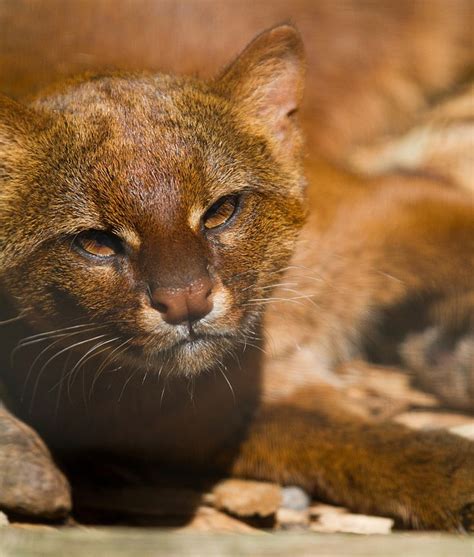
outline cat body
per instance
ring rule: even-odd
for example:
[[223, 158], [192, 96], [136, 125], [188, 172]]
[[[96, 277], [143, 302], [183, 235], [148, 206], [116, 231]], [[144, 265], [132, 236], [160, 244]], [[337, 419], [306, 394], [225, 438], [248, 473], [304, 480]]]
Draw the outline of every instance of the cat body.
[[[301, 100], [304, 71], [302, 42], [292, 26], [279, 26], [259, 36], [215, 81], [127, 74], [79, 78], [42, 93], [28, 108], [4, 99], [0, 108], [2, 164], [0, 263], [5, 319], [16, 317], [3, 336], [2, 373], [16, 415], [31, 424], [57, 456], [70, 463], [86, 458], [142, 461], [159, 472], [160, 467], [236, 475], [299, 484], [315, 495], [364, 511], [391, 515], [414, 527], [467, 529], [474, 496], [474, 447], [472, 442], [443, 432], [416, 433], [397, 425], [372, 423], [349, 408], [341, 366], [374, 350], [369, 342], [386, 316], [414, 297], [427, 307], [417, 327], [395, 326], [376, 346], [398, 340], [387, 352], [403, 362], [409, 334], [423, 335], [430, 326], [443, 335], [446, 319], [436, 322], [437, 308], [472, 296], [474, 209], [467, 195], [428, 178], [399, 176], [367, 181], [318, 161], [308, 164], [309, 187], [303, 173], [302, 142], [295, 114]], [[439, 393], [453, 406], [472, 409], [471, 370], [467, 366], [464, 389]], [[429, 343], [422, 344], [433, 369], [442, 375], [444, 369]], [[465, 361], [450, 350], [455, 378]], [[15, 491], [10, 508], [22, 510], [22, 491]], [[471, 330], [463, 328], [454, 340], [469, 342]], [[53, 513], [69, 507], [64, 497]], [[420, 480], [428, 487], [420, 494]]]

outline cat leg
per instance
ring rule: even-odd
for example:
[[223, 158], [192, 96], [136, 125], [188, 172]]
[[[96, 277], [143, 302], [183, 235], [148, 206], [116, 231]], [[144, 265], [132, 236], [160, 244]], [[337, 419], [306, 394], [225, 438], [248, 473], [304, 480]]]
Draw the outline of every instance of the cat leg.
[[47, 448], [37, 434], [29, 427], [17, 419], [0, 406], [0, 509], [17, 515], [57, 519], [65, 517], [71, 509], [71, 498], [69, 486], [67, 480], [55, 465]]
[[342, 412], [337, 418], [335, 410], [319, 410], [317, 405], [307, 408], [296, 407], [289, 404], [276, 404], [263, 407], [251, 426], [247, 436], [231, 466], [234, 475], [300, 486], [318, 498], [346, 506], [358, 512], [392, 516], [405, 526], [424, 529], [443, 529], [461, 531], [474, 529], [474, 442], [442, 431], [417, 432], [393, 423], [371, 424]]

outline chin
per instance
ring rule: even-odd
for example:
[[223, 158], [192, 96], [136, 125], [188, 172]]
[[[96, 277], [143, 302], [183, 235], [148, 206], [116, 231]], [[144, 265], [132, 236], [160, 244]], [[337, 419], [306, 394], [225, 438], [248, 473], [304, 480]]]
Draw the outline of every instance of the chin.
[[128, 363], [134, 366], [166, 377], [190, 377], [220, 366], [224, 360], [232, 351], [234, 344], [231, 338], [222, 336], [214, 337], [200, 337], [179, 342], [169, 348], [162, 350], [152, 348], [140, 354], [129, 354]]
[[173, 350], [176, 367], [172, 374], [191, 376], [216, 367], [220, 365], [228, 354], [232, 347], [232, 342], [228, 339], [220, 339], [218, 340], [201, 338], [183, 343]]

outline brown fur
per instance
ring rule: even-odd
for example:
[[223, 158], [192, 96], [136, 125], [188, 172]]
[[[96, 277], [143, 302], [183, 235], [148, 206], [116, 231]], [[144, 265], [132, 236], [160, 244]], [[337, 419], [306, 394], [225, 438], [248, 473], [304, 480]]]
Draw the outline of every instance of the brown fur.
[[[360, 510], [390, 515], [414, 527], [462, 529], [474, 500], [474, 447], [471, 442], [445, 433], [415, 433], [394, 424], [372, 424], [350, 412], [337, 366], [356, 357], [369, 357], [371, 336], [381, 334], [375, 346], [387, 346], [390, 357], [403, 359], [408, 335], [444, 327], [443, 311], [439, 325], [429, 312], [443, 302], [449, 305], [472, 292], [474, 208], [466, 195], [429, 179], [395, 176], [368, 182], [315, 160], [309, 167], [309, 198], [305, 198], [300, 138], [294, 112], [300, 102], [304, 70], [300, 38], [292, 27], [282, 25], [260, 36], [217, 79], [206, 82], [186, 78], [115, 74], [72, 80], [37, 97], [27, 109], [4, 99], [1, 128], [2, 166], [0, 268], [5, 297], [5, 318], [18, 312], [27, 319], [10, 325], [3, 339], [7, 355], [21, 336], [53, 329], [51, 336], [29, 337], [10, 365], [6, 356], [1, 367], [17, 413], [36, 428], [52, 449], [71, 465], [83, 455], [144, 461], [157, 467], [220, 472], [300, 484], [316, 495]], [[205, 271], [212, 277], [215, 313], [192, 326], [200, 341], [190, 344], [188, 327], [167, 325], [150, 303], [149, 284], [187, 284]], [[89, 229], [105, 229], [132, 241], [112, 260], [98, 263], [73, 246], [77, 233]], [[203, 213], [218, 197], [241, 192], [243, 203], [234, 220], [221, 230], [205, 234], [190, 216]], [[384, 336], [381, 323], [414, 297], [426, 308], [418, 323], [388, 321], [395, 326]], [[456, 329], [456, 343], [470, 337], [470, 327]], [[464, 372], [454, 353], [452, 368], [457, 376]], [[462, 402], [472, 408], [472, 393], [467, 389]], [[444, 395], [456, 407], [459, 399]], [[436, 356], [429, 358], [439, 372]]]

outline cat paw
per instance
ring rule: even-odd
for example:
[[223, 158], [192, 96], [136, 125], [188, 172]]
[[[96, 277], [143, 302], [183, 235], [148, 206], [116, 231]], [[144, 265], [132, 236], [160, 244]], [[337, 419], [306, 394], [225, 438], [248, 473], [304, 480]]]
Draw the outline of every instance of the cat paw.
[[65, 517], [71, 509], [71, 497], [69, 485], [66, 479], [56, 466], [48, 450], [40, 438], [33, 430], [0, 407], [0, 509], [17, 515], [55, 519]]
[[403, 503], [403, 485], [400, 492], [402, 504], [397, 514], [402, 518], [404, 523], [418, 528], [470, 532], [474, 531], [474, 442], [443, 432], [431, 432], [425, 434], [410, 455], [410, 468], [404, 472], [406, 479], [406, 496], [410, 500], [406, 507]]

